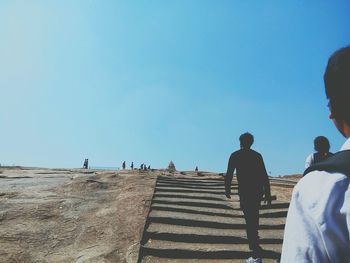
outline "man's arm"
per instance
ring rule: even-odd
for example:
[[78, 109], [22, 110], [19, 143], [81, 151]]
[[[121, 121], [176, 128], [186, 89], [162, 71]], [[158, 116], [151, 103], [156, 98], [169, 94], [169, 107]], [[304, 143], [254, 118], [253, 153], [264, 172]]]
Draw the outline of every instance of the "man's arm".
[[271, 205], [271, 193], [269, 180], [265, 165], [263, 159], [261, 155], [261, 167], [262, 181], [264, 192], [265, 198], [269, 205], [270, 203]]
[[231, 184], [233, 176], [233, 173], [235, 169], [234, 162], [234, 154], [231, 154], [230, 158], [229, 159], [227, 170], [225, 178], [225, 193], [226, 197], [231, 198], [230, 196], [231, 194]]

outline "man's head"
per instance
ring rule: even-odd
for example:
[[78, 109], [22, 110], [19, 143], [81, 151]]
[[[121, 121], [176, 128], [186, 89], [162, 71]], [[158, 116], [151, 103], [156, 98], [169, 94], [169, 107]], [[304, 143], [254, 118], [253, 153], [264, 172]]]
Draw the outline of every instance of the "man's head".
[[327, 138], [323, 136], [319, 136], [314, 139], [314, 149], [318, 152], [322, 153], [326, 153], [329, 152], [330, 146], [330, 144]]
[[349, 137], [350, 135], [350, 67], [350, 46], [342, 48], [337, 51], [329, 58], [324, 76], [324, 80], [327, 98], [329, 99], [329, 105], [331, 112], [330, 118], [332, 119], [339, 130], [344, 136]]
[[253, 143], [254, 142], [254, 138], [253, 135], [247, 132], [247, 133], [242, 134], [239, 138], [240, 141], [240, 145], [242, 149], [249, 149]]

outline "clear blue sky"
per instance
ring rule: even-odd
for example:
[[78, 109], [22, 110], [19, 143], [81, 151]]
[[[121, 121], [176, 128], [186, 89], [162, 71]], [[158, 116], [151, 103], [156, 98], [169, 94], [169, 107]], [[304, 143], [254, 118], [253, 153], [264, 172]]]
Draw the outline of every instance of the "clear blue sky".
[[330, 139], [333, 152], [339, 148], [344, 140], [329, 121], [323, 82], [323, 72], [329, 55], [336, 49], [350, 43], [350, 1], [344, 1], [164, 1], [22, 1], [2, 0], [0, 4], [0, 164], [32, 166], [57, 167], [81, 167], [84, 158], [90, 158], [90, 166], [120, 166], [121, 161], [150, 164], [154, 167], [165, 167], [171, 159], [180, 170], [189, 170], [198, 165], [201, 170], [225, 171], [229, 154], [239, 147], [238, 136], [247, 130], [255, 135], [254, 149], [263, 154], [266, 165], [273, 175], [302, 172], [306, 156], [313, 151], [313, 138], [323, 134]]

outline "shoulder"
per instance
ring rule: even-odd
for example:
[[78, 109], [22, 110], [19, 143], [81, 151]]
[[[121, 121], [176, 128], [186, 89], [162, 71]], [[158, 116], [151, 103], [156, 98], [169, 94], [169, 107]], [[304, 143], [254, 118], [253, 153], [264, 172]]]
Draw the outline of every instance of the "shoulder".
[[347, 184], [349, 181], [349, 177], [343, 174], [339, 173], [331, 173], [324, 171], [314, 171], [309, 173], [301, 179], [300, 180], [295, 187], [294, 191], [302, 192], [307, 196], [312, 194], [306, 190], [314, 189], [330, 189], [336, 187], [337, 187], [343, 184]]
[[235, 157], [240, 155], [242, 151], [240, 150], [238, 150], [234, 152], [229, 156], [232, 157], [230, 158]]
[[[348, 249], [350, 245], [348, 236], [350, 225], [350, 189], [349, 185], [350, 179], [342, 173], [330, 173], [323, 171], [316, 171], [311, 172], [301, 179], [294, 189], [291, 204], [292, 210], [287, 220], [294, 222], [293, 226], [304, 225], [307, 230], [311, 225], [315, 225], [314, 230], [308, 230], [307, 236], [314, 237], [318, 235], [322, 241], [324, 248], [329, 258], [335, 259], [335, 262], [346, 262], [340, 259], [349, 258], [350, 254]], [[319, 233], [317, 235], [315, 231]], [[314, 240], [313, 242], [318, 242]]]
[[308, 155], [305, 161], [305, 169], [306, 169], [311, 166], [314, 160], [314, 153], [313, 153], [309, 155]]
[[258, 152], [254, 150], [251, 149], [250, 152], [251, 150], [251, 154], [260, 159], [262, 159], [262, 155]]
[[316, 153], [311, 153], [313, 154], [309, 154], [306, 159], [307, 160], [312, 160], [314, 158], [314, 154]]
[[[323, 171], [313, 171], [302, 178], [295, 187], [293, 191], [293, 198], [304, 207], [303, 211], [309, 211], [312, 217], [321, 224], [329, 212], [335, 212], [334, 209], [329, 206], [334, 206], [345, 205], [344, 200], [345, 194], [350, 196], [349, 179], [346, 175], [339, 173], [330, 173]], [[347, 201], [347, 207], [350, 207], [350, 201]]]

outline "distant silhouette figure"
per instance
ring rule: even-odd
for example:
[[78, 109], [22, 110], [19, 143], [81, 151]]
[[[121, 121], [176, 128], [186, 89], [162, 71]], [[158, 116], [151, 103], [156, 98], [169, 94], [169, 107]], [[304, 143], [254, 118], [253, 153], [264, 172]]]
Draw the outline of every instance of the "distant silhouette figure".
[[140, 170], [143, 170], [144, 169], [144, 165], [143, 162], [140, 166]]
[[131, 170], [135, 169], [134, 168], [134, 163], [132, 162], [130, 166]]
[[195, 169], [196, 172], [198, 172], [198, 166], [196, 166]]
[[252, 256], [259, 259], [262, 248], [259, 245], [258, 229], [259, 225], [259, 213], [260, 203], [264, 194], [265, 194], [265, 198], [270, 206], [271, 202], [270, 186], [268, 176], [265, 167], [263, 159], [260, 153], [250, 149], [254, 141], [254, 137], [249, 133], [245, 133], [239, 137], [241, 149], [231, 154], [228, 165], [225, 181], [225, 192], [227, 197], [231, 199], [231, 184], [233, 176], [233, 172], [236, 170], [238, 185], [238, 192], [240, 199], [240, 205], [245, 217], [247, 237], [249, 242], [249, 248], [253, 251]]
[[148, 170], [147, 169], [146, 164], [144, 164], [143, 168], [144, 166], [144, 171]]
[[148, 170], [152, 169], [151, 168], [150, 164], [148, 167]]
[[176, 170], [176, 168], [173, 162], [174, 161], [170, 161], [170, 162], [167, 169], [170, 173], [174, 173]]
[[310, 154], [307, 158], [305, 164], [305, 169], [306, 169], [312, 165], [323, 161], [333, 155], [333, 153], [329, 152], [330, 148], [330, 144], [328, 139], [326, 137], [322, 136], [319, 136], [314, 139], [314, 148], [316, 152], [317, 153]]
[[126, 168], [126, 163], [127, 162], [123, 161], [122, 166], [123, 170], [127, 169]]
[[88, 159], [86, 159], [84, 160], [83, 169], [88, 169]]

